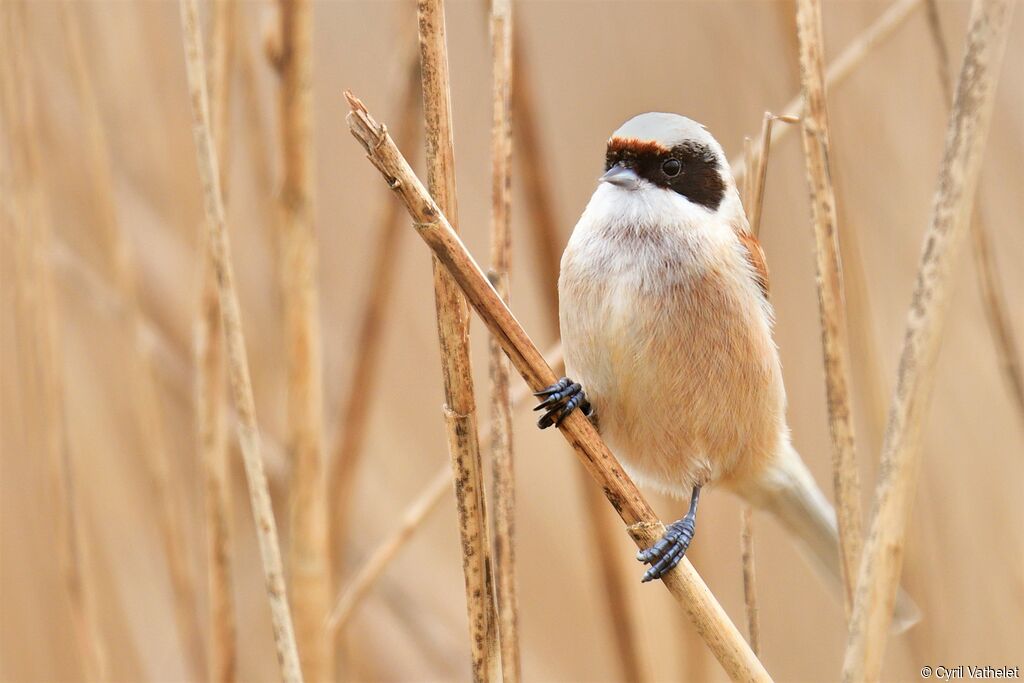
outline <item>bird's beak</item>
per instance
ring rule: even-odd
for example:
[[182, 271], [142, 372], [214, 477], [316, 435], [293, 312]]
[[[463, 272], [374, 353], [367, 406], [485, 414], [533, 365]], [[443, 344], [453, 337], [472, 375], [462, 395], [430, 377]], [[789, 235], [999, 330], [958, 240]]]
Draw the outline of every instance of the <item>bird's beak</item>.
[[630, 190], [635, 190], [639, 187], [640, 179], [638, 175], [631, 169], [620, 164], [616, 164], [605, 173], [599, 180], [599, 182], [604, 182]]

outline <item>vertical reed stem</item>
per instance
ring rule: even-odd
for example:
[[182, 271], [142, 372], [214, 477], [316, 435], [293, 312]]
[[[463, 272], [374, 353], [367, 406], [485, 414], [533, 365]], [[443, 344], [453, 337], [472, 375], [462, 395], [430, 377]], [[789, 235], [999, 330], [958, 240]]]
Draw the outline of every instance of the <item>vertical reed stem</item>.
[[302, 676], [284, 580], [278, 535], [260, 451], [261, 447], [239, 304], [236, 290], [219, 175], [217, 155], [213, 145], [202, 42], [199, 22], [197, 0], [180, 0], [188, 81], [198, 166], [208, 227], [208, 242], [216, 273], [222, 324], [227, 344], [228, 369], [232, 394], [238, 414], [238, 434], [249, 486], [252, 510], [259, 542], [276, 648], [283, 679], [286, 683], [301, 682]]
[[844, 291], [834, 188], [832, 182], [830, 154], [830, 137], [823, 69], [824, 53], [822, 39], [820, 0], [797, 0], [797, 22], [803, 95], [806, 106], [802, 129], [816, 247], [817, 276], [828, 409], [833, 447], [833, 473], [844, 590], [844, 602], [849, 619], [852, 607], [852, 588], [862, 543], [860, 490], [854, 439], [854, 428], [850, 393], [849, 350]]
[[[489, 370], [491, 382], [491, 446], [494, 505], [494, 542], [496, 598], [502, 674], [504, 683], [517, 683], [521, 679], [518, 625], [518, 607], [515, 550], [516, 489], [512, 437], [512, 412], [509, 388], [510, 368], [499, 344], [492, 337], [489, 341]], [[511, 140], [510, 101], [512, 69], [512, 12], [510, 0], [491, 0], [490, 29], [492, 48], [492, 187], [490, 267], [488, 278], [504, 301], [509, 303], [509, 275], [511, 244]]]
[[312, 681], [332, 681], [332, 659], [323, 625], [330, 596], [329, 544], [327, 521], [325, 466], [323, 450], [322, 361], [317, 280], [317, 252], [313, 221], [313, 168], [311, 136], [312, 58], [312, 8], [310, 0], [279, 0], [280, 43], [274, 64], [279, 76], [279, 116], [283, 177], [279, 200], [279, 264], [287, 349], [288, 427], [287, 447], [293, 465], [290, 495], [288, 571], [303, 672]]
[[947, 133], [944, 154], [914, 290], [882, 454], [881, 473], [876, 496], [876, 511], [861, 561], [842, 677], [846, 683], [879, 680], [901, 570], [906, 532], [921, 462], [920, 439], [934, 384], [936, 361], [952, 290], [954, 268], [969, 224], [1013, 7], [1009, 0], [975, 0], [972, 4], [965, 49]]
[[[469, 353], [469, 321], [467, 305], [452, 276], [434, 259], [434, 285], [444, 381], [446, 422], [455, 483], [470, 629], [473, 676], [476, 681], [496, 681], [499, 675], [499, 649], [487, 524], [482, 467], [477, 429], [476, 408]], [[419, 34], [429, 188], [441, 209], [457, 225], [457, 208], [449, 74], [443, 0], [418, 0]]]

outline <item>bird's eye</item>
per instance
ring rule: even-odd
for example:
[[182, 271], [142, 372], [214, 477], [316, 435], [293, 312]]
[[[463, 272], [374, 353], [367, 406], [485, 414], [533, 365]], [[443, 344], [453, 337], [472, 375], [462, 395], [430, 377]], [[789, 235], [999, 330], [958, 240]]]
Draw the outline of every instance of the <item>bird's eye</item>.
[[681, 170], [681, 161], [671, 158], [662, 163], [662, 171], [668, 176], [672, 177], [678, 175]]

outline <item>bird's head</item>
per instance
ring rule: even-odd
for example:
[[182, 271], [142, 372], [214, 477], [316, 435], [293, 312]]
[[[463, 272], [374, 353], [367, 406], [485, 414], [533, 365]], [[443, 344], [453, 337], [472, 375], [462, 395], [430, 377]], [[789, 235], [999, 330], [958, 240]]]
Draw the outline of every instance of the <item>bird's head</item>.
[[614, 132], [607, 145], [605, 173], [599, 180], [626, 191], [669, 192], [678, 194], [694, 205], [716, 212], [733, 185], [730, 169], [721, 146], [701, 124], [683, 116], [667, 113], [650, 112], [633, 117]]

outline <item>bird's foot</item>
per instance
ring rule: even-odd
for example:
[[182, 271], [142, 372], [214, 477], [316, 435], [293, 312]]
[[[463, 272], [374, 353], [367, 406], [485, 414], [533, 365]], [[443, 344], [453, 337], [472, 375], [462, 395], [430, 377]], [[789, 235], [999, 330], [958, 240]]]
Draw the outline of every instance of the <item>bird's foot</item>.
[[695, 516], [688, 513], [685, 517], [668, 526], [664, 535], [655, 545], [645, 550], [638, 552], [637, 557], [638, 561], [650, 565], [642, 578], [642, 582], [648, 582], [662, 577], [677, 565], [683, 558], [693, 538], [695, 531]]
[[567, 377], [563, 377], [556, 383], [534, 394], [539, 398], [545, 399], [533, 410], [547, 410], [538, 421], [538, 427], [544, 429], [553, 425], [558, 426], [575, 408], [580, 408], [586, 416], [591, 417], [591, 406], [581, 385]]

